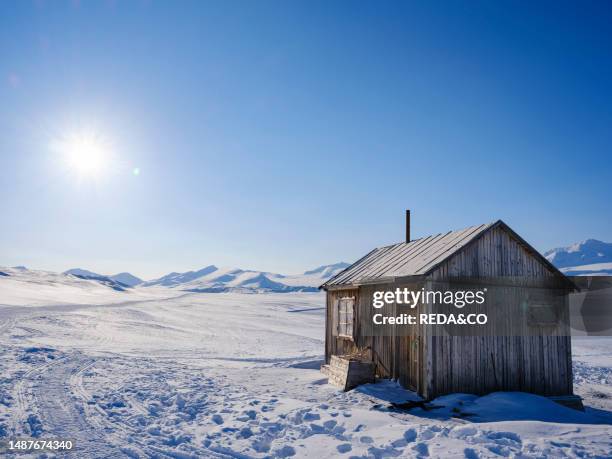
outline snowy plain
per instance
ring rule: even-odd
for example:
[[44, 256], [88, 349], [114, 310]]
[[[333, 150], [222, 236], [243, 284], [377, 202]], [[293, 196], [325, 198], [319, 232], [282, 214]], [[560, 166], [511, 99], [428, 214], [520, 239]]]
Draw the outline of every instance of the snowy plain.
[[[195, 293], [161, 287], [141, 287], [118, 292], [94, 281], [39, 272], [2, 269], [8, 276], [0, 276], [0, 437], [70, 438], [76, 440], [77, 450], [70, 457], [86, 458], [127, 457], [189, 458], [338, 457], [612, 457], [612, 338], [578, 338], [573, 341], [575, 392], [585, 398], [586, 412], [570, 410], [541, 397], [519, 393], [497, 393], [482, 397], [456, 393], [434, 400], [435, 409], [392, 410], [390, 403], [414, 399], [414, 395], [391, 382], [366, 385], [345, 394], [328, 385], [318, 369], [323, 357], [324, 333], [324, 296], [320, 293]], [[55, 457], [51, 452], [41, 456], [19, 454], [14, 457]]]

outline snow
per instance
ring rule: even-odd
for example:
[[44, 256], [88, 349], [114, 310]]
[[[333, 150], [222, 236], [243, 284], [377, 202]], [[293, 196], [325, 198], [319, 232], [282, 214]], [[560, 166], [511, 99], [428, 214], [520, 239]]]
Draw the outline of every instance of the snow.
[[120, 292], [94, 281], [59, 274], [2, 268], [9, 276], [0, 276], [0, 437], [76, 438], [79, 458], [118, 457], [217, 457], [221, 458], [318, 457], [608, 457], [612, 456], [612, 338], [582, 338], [573, 340], [576, 392], [585, 397], [586, 412], [573, 411], [542, 397], [521, 393], [496, 393], [481, 397], [468, 394], [453, 394], [436, 399], [428, 406], [405, 411], [390, 405], [419, 398], [389, 380], [366, 385], [344, 394], [328, 384], [318, 369], [322, 360], [324, 337], [324, 295], [320, 293], [195, 293], [169, 287], [138, 287]]
[[561, 268], [561, 271], [567, 275], [572, 275], [576, 276], [581, 275], [612, 275], [612, 262], [605, 263], [598, 263], [575, 266], [571, 267]]
[[350, 266], [350, 264], [345, 262], [341, 262], [333, 264], [320, 266], [312, 270], [307, 271], [303, 273], [306, 276], [310, 276], [315, 275], [322, 279], [326, 280], [343, 270]]
[[101, 278], [110, 280], [118, 282], [128, 287], [133, 287], [142, 283], [142, 279], [139, 278], [127, 272], [124, 272], [113, 275], [105, 275], [96, 273], [85, 269], [79, 268], [73, 268], [63, 272], [63, 274], [71, 274], [79, 277], [86, 278], [97, 279]]
[[196, 271], [189, 271], [184, 273], [172, 272], [157, 279], [145, 282], [144, 286], [150, 286], [159, 285], [171, 287], [182, 283], [189, 282], [200, 277], [206, 276], [208, 274], [218, 270], [217, 266], [211, 265]]
[[111, 279], [119, 282], [130, 287], [133, 287], [142, 283], [142, 279], [135, 276], [128, 272], [122, 272], [117, 274], [109, 276], [107, 276]]
[[319, 286], [331, 277], [337, 274], [346, 268], [348, 264], [342, 262], [330, 265], [325, 265], [299, 275], [288, 275], [252, 270], [247, 270], [231, 267], [219, 267], [211, 265], [197, 271], [190, 271], [183, 273], [174, 272], [157, 279], [146, 282], [142, 286], [165, 286], [193, 292], [207, 293], [222, 292], [258, 293], [265, 292], [316, 292]]
[[[157, 293], [144, 290], [137, 291], [129, 289], [118, 290], [112, 281], [105, 283], [95, 279], [80, 278], [74, 275], [57, 273], [39, 270], [30, 270], [23, 268], [10, 268], [0, 267], [0, 272], [7, 274], [0, 277], [3, 281], [0, 285], [0, 306], [38, 306], [88, 304], [86, 305], [99, 304], [120, 303], [141, 300], [157, 296]], [[170, 296], [174, 293], [170, 291]]]
[[599, 263], [586, 265], [582, 265], [573, 267], [562, 268], [563, 273], [564, 272], [576, 270], [582, 270], [586, 271], [589, 270], [593, 271], [608, 270], [612, 270], [612, 262], [607, 263]]
[[612, 244], [593, 239], [588, 239], [564, 248], [558, 248], [547, 251], [543, 254], [549, 261], [559, 268], [576, 267], [598, 263], [607, 263], [612, 262]]
[[62, 274], [70, 274], [78, 276], [87, 277], [103, 277], [103, 275], [87, 270], [80, 268], [74, 268], [67, 270]]

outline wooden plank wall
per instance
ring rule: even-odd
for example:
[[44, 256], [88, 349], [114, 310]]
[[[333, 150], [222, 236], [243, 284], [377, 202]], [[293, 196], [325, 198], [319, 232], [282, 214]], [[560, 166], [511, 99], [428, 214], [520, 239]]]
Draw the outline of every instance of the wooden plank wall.
[[[378, 288], [374, 286], [364, 286], [357, 289], [333, 290], [327, 292], [326, 341], [326, 362], [330, 362], [331, 355], [340, 355], [347, 354], [357, 351], [366, 351], [366, 359], [375, 363], [377, 377], [397, 379], [397, 364], [395, 351], [396, 343], [396, 338], [391, 336], [373, 336], [362, 328], [361, 324], [365, 321], [371, 320], [373, 309], [371, 304], [372, 300], [372, 293]], [[334, 302], [341, 297], [355, 297], [355, 322], [354, 327], [355, 341], [334, 336], [333, 329], [333, 318]]]
[[484, 394], [496, 391], [522, 391], [545, 395], [572, 395], [571, 366], [567, 364], [566, 351], [569, 344], [569, 337], [551, 336], [529, 336], [525, 337], [503, 336], [487, 336], [445, 337], [433, 336], [431, 350], [433, 354], [431, 385], [428, 389], [427, 396], [433, 398], [439, 395], [456, 392]]
[[479, 277], [495, 277], [510, 276], [540, 278], [553, 278], [556, 274], [531, 254], [502, 228], [496, 227], [486, 232], [481, 236], [441, 265], [429, 276], [433, 279], [462, 276]]
[[[399, 364], [397, 352], [398, 344], [398, 338], [395, 334], [391, 336], [383, 336], [380, 334], [377, 336], [364, 336], [367, 335], [373, 335], [377, 329], [364, 327], [365, 330], [361, 328], [361, 324], [371, 324], [373, 315], [376, 311], [372, 305], [372, 297], [375, 291], [388, 289], [388, 284], [380, 285], [367, 285], [360, 288], [359, 316], [358, 318], [360, 323], [359, 336], [357, 343], [360, 348], [371, 347], [371, 359], [376, 365], [376, 371], [378, 376], [386, 378], [397, 379], [399, 375]], [[391, 312], [395, 311], [395, 305], [391, 305]]]
[[[493, 336], [467, 336], [463, 337], [431, 336], [429, 340], [430, 348], [427, 357], [431, 373], [428, 397], [454, 392], [465, 392], [483, 394], [498, 390], [530, 392], [545, 395], [567, 395], [573, 393], [571, 359], [571, 344], [567, 296], [559, 309], [559, 320], [556, 327], [540, 327], [529, 323], [527, 311], [520, 306], [533, 292], [534, 288], [519, 288], [496, 289], [494, 299], [487, 293], [487, 301], [493, 301], [496, 314], [502, 314], [509, 320], [500, 322], [506, 329], [497, 328]], [[495, 228], [443, 264], [429, 277], [433, 280], [440, 280], [451, 277], [466, 276], [487, 278], [510, 276], [546, 279], [551, 279], [555, 274], [501, 228]], [[543, 289], [538, 289], [539, 296], [548, 295], [551, 301], [563, 290]]]
[[[516, 308], [526, 293], [515, 287], [496, 298], [498, 309], [507, 308], [509, 333], [499, 330], [492, 336], [469, 336], [463, 337], [433, 336], [431, 327], [414, 328], [406, 335], [406, 331], [390, 336], [365, 336], [359, 324], [363, 320], [372, 320], [372, 293], [377, 290], [391, 290], [410, 285], [380, 284], [327, 292], [326, 341], [326, 362], [333, 355], [346, 354], [357, 350], [370, 349], [368, 358], [376, 364], [377, 376], [396, 379], [407, 388], [417, 388], [421, 395], [429, 399], [446, 393], [463, 392], [482, 394], [498, 390], [516, 390], [548, 395], [567, 395], [572, 393], [571, 342], [569, 335], [569, 312], [566, 304], [560, 312], [561, 320], [555, 331], [537, 329], [527, 323], [525, 314], [517, 313]], [[429, 277], [433, 281], [440, 281], [449, 277], [493, 277], [514, 276], [535, 279], [553, 279], [556, 275], [501, 228], [494, 228], [483, 235], [436, 269]], [[333, 336], [333, 304], [338, 297], [356, 297], [355, 342]], [[522, 328], [524, 333], [536, 336], [517, 336], [515, 331]], [[420, 304], [417, 312], [428, 312]]]
[[[424, 371], [420, 368], [423, 364], [423, 342], [421, 338], [419, 327], [414, 327], [392, 330], [393, 334], [387, 335], [375, 332], [381, 329], [363, 328], [362, 323], [372, 323], [372, 315], [377, 312], [372, 305], [372, 296], [375, 291], [381, 291], [394, 290], [398, 287], [417, 288], [413, 285], [401, 284], [362, 285], [358, 290], [352, 289], [327, 291], [326, 339], [326, 362], [329, 362], [331, 355], [337, 355], [366, 350], [366, 358], [375, 363], [377, 376], [384, 378], [399, 379], [400, 383], [406, 387], [416, 390], [423, 386]], [[355, 310], [355, 340], [351, 341], [333, 335], [333, 318], [332, 314], [334, 302], [340, 297], [356, 297]], [[400, 313], [396, 304], [385, 306], [384, 315], [396, 315]]]

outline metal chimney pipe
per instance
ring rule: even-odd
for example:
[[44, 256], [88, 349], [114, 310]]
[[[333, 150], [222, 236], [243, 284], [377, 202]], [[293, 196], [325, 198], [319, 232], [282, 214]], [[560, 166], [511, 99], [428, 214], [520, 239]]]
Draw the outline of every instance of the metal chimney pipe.
[[406, 243], [409, 243], [411, 239], [410, 234], [410, 211], [408, 208], [406, 211]]

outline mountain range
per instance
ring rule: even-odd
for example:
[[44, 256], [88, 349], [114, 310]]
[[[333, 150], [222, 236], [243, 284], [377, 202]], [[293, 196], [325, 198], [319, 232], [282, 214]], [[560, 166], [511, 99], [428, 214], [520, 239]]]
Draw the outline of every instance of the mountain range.
[[563, 272], [568, 275], [612, 275], [612, 243], [608, 243], [593, 239], [586, 240], [566, 247], [553, 249], [543, 253], [546, 258]]
[[79, 268], [74, 268], [66, 271], [62, 274], [77, 276], [83, 279], [96, 280], [119, 288], [132, 287], [139, 285], [144, 282], [143, 280], [129, 273], [125, 272], [113, 275], [103, 275]]
[[179, 289], [192, 292], [292, 292], [313, 292], [318, 290], [318, 286], [347, 267], [348, 263], [341, 262], [328, 265], [324, 265], [297, 275], [286, 275], [268, 272], [235, 268], [220, 268], [214, 265], [210, 265], [197, 271], [173, 272], [158, 278], [146, 282], [126, 272], [114, 275], [104, 275], [79, 268], [75, 268], [65, 271], [64, 274], [78, 277], [82, 279], [95, 280], [117, 289], [139, 286], [144, 288], [159, 286]]
[[[143, 281], [127, 272], [108, 276], [81, 269], [72, 269], [65, 272], [87, 279], [96, 279], [108, 283], [115, 283], [117, 288], [134, 287], [151, 287], [160, 286], [194, 292], [316, 292], [319, 285], [348, 267], [348, 263], [341, 262], [321, 266], [298, 275], [289, 275], [236, 268], [221, 268], [214, 265], [210, 265], [198, 270], [183, 272], [172, 272], [157, 279]], [[612, 275], [612, 244], [593, 239], [587, 240], [564, 247], [552, 249], [544, 253], [545, 257], [567, 275]]]
[[[210, 265], [198, 270], [183, 272], [172, 272], [156, 279], [145, 281], [127, 272], [110, 275], [105, 275], [79, 268], [75, 268], [65, 271], [62, 275], [94, 282], [118, 291], [123, 291], [135, 287], [143, 288], [164, 287], [193, 292], [241, 292], [248, 293], [271, 292], [313, 292], [318, 290], [318, 286], [348, 267], [348, 263], [340, 262], [334, 264], [324, 265], [297, 275], [285, 275], [276, 273], [236, 268], [224, 268]], [[612, 244], [592, 239], [587, 240], [565, 247], [552, 249], [544, 253], [545, 257], [567, 275], [612, 275]], [[5, 270], [0, 270], [0, 277], [11, 277], [21, 272], [29, 271], [23, 265]]]

